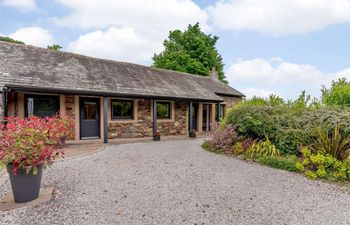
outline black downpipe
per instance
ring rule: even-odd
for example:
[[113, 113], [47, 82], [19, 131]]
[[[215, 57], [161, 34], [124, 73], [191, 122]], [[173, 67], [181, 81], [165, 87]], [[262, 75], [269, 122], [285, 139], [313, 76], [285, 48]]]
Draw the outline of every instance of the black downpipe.
[[3, 90], [3, 105], [4, 109], [3, 116], [3, 122], [5, 126], [7, 124], [8, 110], [8, 94], [10, 90], [8, 87], [4, 87]]
[[104, 131], [104, 143], [107, 144], [108, 142], [108, 99], [109, 98], [105, 97], [103, 99], [103, 122], [104, 126], [103, 126], [104, 128], [103, 133]]

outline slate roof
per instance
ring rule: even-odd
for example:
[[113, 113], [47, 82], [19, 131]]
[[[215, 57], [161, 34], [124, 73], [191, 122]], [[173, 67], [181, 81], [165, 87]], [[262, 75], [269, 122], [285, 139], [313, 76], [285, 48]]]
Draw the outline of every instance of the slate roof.
[[140, 96], [170, 98], [217, 101], [223, 100], [216, 94], [220, 94], [232, 96], [243, 97], [243, 94], [219, 81], [213, 80], [208, 77], [204, 77], [167, 70], [153, 68], [134, 64], [94, 58], [76, 54], [51, 50], [25, 45], [21, 45], [3, 42], [0, 41], [0, 88], [6, 85], [13, 86], [24, 87], [38, 89], [53, 89], [63, 91], [69, 93], [74, 91], [75, 93], [82, 92], [91, 93], [91, 95], [98, 93], [113, 96]]

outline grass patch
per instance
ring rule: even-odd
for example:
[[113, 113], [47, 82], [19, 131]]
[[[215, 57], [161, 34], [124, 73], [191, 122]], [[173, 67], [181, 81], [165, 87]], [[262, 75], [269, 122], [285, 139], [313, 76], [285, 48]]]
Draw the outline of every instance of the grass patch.
[[271, 167], [288, 171], [293, 172], [297, 172], [296, 164], [297, 160], [298, 160], [296, 156], [275, 157], [271, 156], [266, 156], [265, 157], [261, 157], [258, 161], [262, 164], [267, 165]]
[[204, 150], [211, 151], [212, 151], [210, 143], [208, 140], [205, 140], [202, 144], [201, 146]]

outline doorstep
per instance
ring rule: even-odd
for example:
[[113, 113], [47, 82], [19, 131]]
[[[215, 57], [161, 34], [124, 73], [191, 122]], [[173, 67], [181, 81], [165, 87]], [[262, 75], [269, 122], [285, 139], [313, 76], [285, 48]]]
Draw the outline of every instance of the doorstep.
[[[134, 143], [145, 142], [149, 142], [153, 141], [153, 137], [142, 137], [138, 138], [120, 138], [108, 139], [108, 144], [123, 144]], [[181, 140], [185, 140], [194, 139], [192, 138], [191, 138], [187, 135], [175, 135], [171, 136], [161, 136], [160, 139], [162, 141]], [[196, 139], [197, 138], [201, 139], [206, 138], [211, 138], [212, 134], [213, 133], [203, 132], [197, 133]]]

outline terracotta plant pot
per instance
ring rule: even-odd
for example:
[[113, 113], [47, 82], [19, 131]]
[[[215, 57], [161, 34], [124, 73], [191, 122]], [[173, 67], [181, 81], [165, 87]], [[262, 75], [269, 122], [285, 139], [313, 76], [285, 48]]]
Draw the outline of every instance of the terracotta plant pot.
[[43, 167], [41, 164], [40, 167], [39, 165], [37, 174], [35, 175], [32, 173], [26, 174], [26, 170], [22, 169], [19, 170], [17, 175], [14, 174], [12, 170], [12, 166], [10, 164], [7, 168], [9, 175], [11, 185], [15, 202], [18, 203], [22, 203], [31, 201], [39, 197], [41, 182]]

